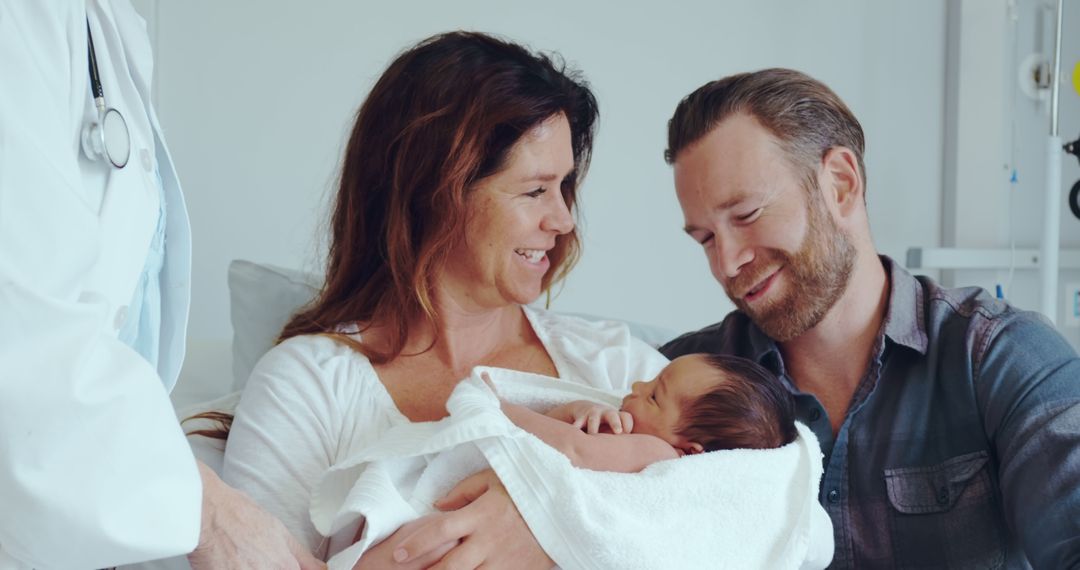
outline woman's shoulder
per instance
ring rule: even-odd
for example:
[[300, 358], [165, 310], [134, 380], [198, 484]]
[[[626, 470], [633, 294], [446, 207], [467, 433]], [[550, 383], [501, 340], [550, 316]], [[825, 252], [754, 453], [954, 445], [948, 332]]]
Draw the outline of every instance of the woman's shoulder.
[[306, 364], [313, 364], [321, 368], [331, 365], [339, 365], [352, 361], [368, 363], [367, 359], [364, 355], [348, 345], [347, 339], [351, 338], [358, 343], [357, 337], [341, 334], [322, 333], [299, 335], [283, 340], [268, 351], [260, 361], [259, 365], [269, 362], [279, 365], [294, 362], [302, 362]]
[[536, 328], [552, 336], [596, 345], [627, 344], [631, 336], [629, 328], [626, 324], [620, 321], [569, 313], [560, 313], [541, 308], [527, 307], [525, 309]]
[[369, 378], [378, 381], [369, 359], [350, 344], [349, 339], [358, 343], [358, 336], [342, 334], [309, 334], [292, 337], [281, 342], [269, 350], [257, 363], [248, 383], [287, 383], [295, 387], [331, 386], [337, 388], [361, 385]]
[[237, 408], [236, 421], [240, 424], [260, 423], [268, 425], [306, 426], [318, 433], [324, 442], [333, 442], [329, 448], [341, 451], [380, 432], [371, 426], [385, 426], [396, 419], [394, 406], [369, 359], [348, 342], [360, 339], [354, 333], [301, 335], [284, 340], [267, 352], [256, 366], [244, 390]]
[[591, 319], [576, 315], [563, 314], [527, 307], [526, 311], [537, 333], [562, 371], [605, 389], [604, 382], [611, 382], [611, 387], [622, 389], [631, 382], [654, 376], [668, 361], [650, 345], [634, 337], [625, 323], [613, 320]]

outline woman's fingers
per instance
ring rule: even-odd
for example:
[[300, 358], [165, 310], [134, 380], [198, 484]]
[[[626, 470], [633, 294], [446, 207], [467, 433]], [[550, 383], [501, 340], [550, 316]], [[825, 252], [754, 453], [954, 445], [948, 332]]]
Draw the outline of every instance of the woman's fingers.
[[626, 433], [632, 433], [633, 431], [634, 423], [633, 416], [628, 412], [623, 411], [619, 411], [618, 413], [621, 419], [623, 430]]
[[485, 552], [480, 548], [476, 546], [476, 541], [470, 541], [466, 540], [452, 550], [437, 563], [427, 570], [475, 570], [483, 565], [485, 557]]
[[447, 543], [455, 544], [466, 537], [472, 532], [475, 521], [463, 511], [459, 510], [451, 513], [444, 513], [439, 516], [430, 518], [419, 525], [394, 545], [392, 557], [397, 564], [407, 563], [426, 556], [433, 551], [444, 548]]
[[477, 473], [461, 481], [445, 496], [437, 500], [433, 506], [442, 511], [457, 510], [471, 503], [486, 492], [490, 487], [493, 480], [498, 483], [497, 478], [491, 468]]
[[287, 540], [287, 545], [299, 565], [300, 570], [326, 570], [327, 565], [313, 556], [309, 550], [302, 545], [290, 535]]
[[467, 534], [459, 545], [449, 552], [434, 568], [442, 569], [513, 568], [517, 570], [547, 570], [555, 564], [542, 550], [501, 483], [496, 478], [484, 495], [463, 509], [450, 513], [445, 513], [446, 517], [467, 517], [471, 520]]

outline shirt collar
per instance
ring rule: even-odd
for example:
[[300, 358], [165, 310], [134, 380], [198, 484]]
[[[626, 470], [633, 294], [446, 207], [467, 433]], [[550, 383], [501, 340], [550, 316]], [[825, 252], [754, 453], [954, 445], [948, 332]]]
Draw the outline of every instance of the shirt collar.
[[924, 288], [914, 276], [888, 256], [880, 255], [880, 259], [889, 277], [891, 286], [889, 300], [883, 326], [884, 336], [898, 345], [907, 347], [925, 355], [928, 347], [925, 318], [926, 313]]
[[748, 332], [751, 351], [754, 360], [782, 378], [785, 376], [785, 369], [782, 357], [777, 344], [773, 339], [769, 337], [754, 323], [748, 319], [749, 323]]

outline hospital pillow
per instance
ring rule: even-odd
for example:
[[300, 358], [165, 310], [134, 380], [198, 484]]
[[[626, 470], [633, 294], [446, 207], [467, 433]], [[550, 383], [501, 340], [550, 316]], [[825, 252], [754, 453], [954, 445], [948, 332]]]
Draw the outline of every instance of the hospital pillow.
[[[234, 390], [241, 390], [258, 360], [270, 349], [290, 316], [316, 296], [323, 276], [296, 270], [242, 260], [232, 260], [228, 272], [231, 320], [234, 333], [232, 345]], [[632, 335], [643, 340], [652, 346], [657, 347], [676, 336], [675, 331], [661, 327], [626, 321], [622, 321], [628, 326]], [[594, 315], [571, 313], [589, 320], [605, 319]]]
[[228, 275], [231, 320], [233, 329], [232, 363], [235, 391], [242, 388], [258, 360], [272, 347], [289, 317], [317, 294], [322, 277], [310, 273], [242, 260], [234, 260], [229, 264]]

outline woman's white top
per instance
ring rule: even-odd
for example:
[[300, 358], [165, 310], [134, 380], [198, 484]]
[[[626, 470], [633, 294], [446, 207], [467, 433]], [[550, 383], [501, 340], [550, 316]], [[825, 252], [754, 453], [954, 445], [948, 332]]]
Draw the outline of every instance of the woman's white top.
[[[0, 1], [0, 555], [0, 567], [95, 568], [189, 552], [196, 545], [200, 531], [201, 485], [196, 465], [167, 396], [181, 368], [190, 292], [190, 235], [182, 195], [151, 104], [152, 55], [146, 25], [127, 0]], [[123, 113], [131, 133], [131, 158], [122, 171], [84, 157], [80, 147], [80, 130], [96, 113], [89, 90], [87, 24], [92, 31], [107, 104]], [[160, 266], [160, 297], [139, 295], [141, 275]], [[149, 262], [165, 199], [165, 258]], [[123, 342], [119, 333], [132, 320], [147, 316], [153, 339], [136, 332]], [[133, 299], [148, 299], [160, 312], [130, 309]], [[131, 347], [157, 344], [142, 355]]]
[[[325, 554], [325, 539], [313, 528], [309, 513], [311, 493], [329, 467], [375, 442], [389, 428], [409, 421], [398, 409], [366, 357], [326, 336], [311, 335], [291, 338], [268, 352], [256, 367], [239, 404], [226, 449], [223, 478], [227, 483], [245, 492], [283, 523], [301, 542], [319, 555]], [[603, 390], [627, 391], [633, 381], [652, 379], [667, 363], [666, 358], [645, 343], [631, 336], [625, 324], [605, 321], [593, 321], [527, 308], [525, 313], [555, 365], [560, 380], [582, 383]]]

